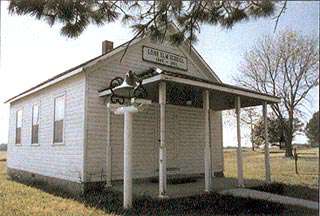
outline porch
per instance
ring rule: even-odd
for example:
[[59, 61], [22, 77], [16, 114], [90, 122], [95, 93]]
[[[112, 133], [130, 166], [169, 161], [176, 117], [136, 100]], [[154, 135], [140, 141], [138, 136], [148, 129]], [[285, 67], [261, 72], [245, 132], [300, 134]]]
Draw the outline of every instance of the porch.
[[[205, 193], [205, 180], [202, 176], [197, 178], [193, 178], [191, 182], [181, 183], [167, 183], [167, 198], [172, 199], [181, 197], [185, 197], [203, 194]], [[133, 197], [135, 198], [143, 196], [147, 196], [153, 198], [159, 198], [159, 187], [158, 182], [153, 182], [145, 180], [142, 182], [133, 182]], [[236, 178], [224, 177], [215, 177], [211, 179], [212, 183], [212, 186], [210, 191], [215, 192], [220, 192], [224, 190], [238, 188], [238, 181]], [[244, 184], [248, 187], [253, 187], [265, 184], [265, 182], [260, 180], [245, 179]], [[123, 182], [121, 181], [116, 182], [112, 183], [112, 190], [123, 193]]]
[[[132, 109], [136, 109], [130, 106], [120, 108], [124, 114], [124, 166], [123, 175], [124, 181], [123, 188], [124, 194], [125, 208], [131, 206], [132, 198], [132, 194], [144, 193], [153, 196], [165, 198], [172, 196], [185, 196], [207, 192], [233, 188], [234, 187], [244, 187], [246, 183], [250, 183], [244, 180], [243, 175], [242, 153], [241, 140], [240, 114], [241, 108], [246, 107], [263, 105], [263, 116], [265, 120], [265, 128], [267, 128], [267, 104], [279, 103], [279, 98], [269, 95], [221, 83], [206, 80], [184, 74], [180, 74], [168, 71], [158, 69], [153, 69], [137, 74], [148, 93], [147, 99], [152, 103], [158, 103], [160, 107], [159, 114], [160, 118], [159, 133], [160, 141], [158, 159], [159, 180], [157, 184], [150, 183], [136, 184], [132, 187]], [[203, 116], [203, 134], [204, 144], [203, 148], [204, 168], [204, 178], [200, 179], [192, 184], [173, 185], [168, 184], [167, 178], [168, 162], [168, 132], [166, 127], [167, 121], [167, 112], [168, 104], [175, 105], [202, 108]], [[212, 125], [212, 121], [210, 118], [210, 112], [218, 112], [234, 108], [237, 116], [237, 140], [238, 144], [237, 153], [237, 179], [217, 178], [213, 172], [212, 142], [210, 132]], [[267, 130], [265, 130], [265, 177], [267, 183], [271, 182], [271, 177], [269, 155], [269, 147], [267, 139]], [[99, 97], [111, 96], [116, 96], [109, 88], [99, 91]], [[107, 115], [109, 123], [112, 104], [112, 97], [108, 104]], [[110, 166], [107, 170], [107, 184], [111, 185], [111, 170]], [[107, 145], [107, 154], [110, 161], [111, 151], [110, 139], [108, 138]], [[123, 82], [126, 89], [128, 84]], [[115, 188], [122, 188], [121, 184]], [[110, 129], [107, 133], [110, 138]], [[107, 164], [113, 163], [108, 160]]]

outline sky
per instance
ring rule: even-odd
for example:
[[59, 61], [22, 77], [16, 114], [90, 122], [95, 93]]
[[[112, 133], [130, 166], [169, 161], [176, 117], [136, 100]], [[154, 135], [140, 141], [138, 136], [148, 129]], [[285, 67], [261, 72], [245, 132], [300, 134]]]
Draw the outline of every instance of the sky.
[[[40, 21], [28, 16], [15, 16], [9, 15], [7, 10], [8, 2], [1, 2], [1, 45], [0, 80], [0, 143], [7, 142], [8, 135], [9, 105], [2, 103], [7, 99], [55, 75], [101, 54], [101, 41], [106, 40], [114, 41], [114, 47], [128, 41], [133, 35], [129, 27], [118, 23], [108, 24], [102, 27], [90, 26], [78, 39], [69, 39], [60, 35], [60, 25], [49, 27], [47, 23]], [[275, 20], [271, 18], [262, 18], [238, 24], [231, 29], [226, 30], [216, 26], [202, 26], [198, 42], [194, 45], [205, 60], [213, 69], [223, 82], [232, 83], [232, 77], [236, 75], [245, 52], [251, 48], [258, 39], [265, 35], [270, 35], [276, 37], [277, 32], [284, 30], [294, 30], [306, 35], [319, 35], [319, 2], [303, 2], [289, 1], [287, 9], [280, 19], [276, 33], [274, 33]], [[233, 126], [230, 122], [224, 126], [224, 146], [236, 146], [236, 133]], [[311, 103], [306, 111], [306, 118], [310, 118], [313, 112], [319, 110], [319, 89], [315, 89], [311, 95]], [[298, 137], [296, 142], [305, 142], [305, 137]], [[242, 136], [248, 138], [248, 130], [244, 129]], [[249, 145], [249, 141], [245, 139], [244, 146]]]

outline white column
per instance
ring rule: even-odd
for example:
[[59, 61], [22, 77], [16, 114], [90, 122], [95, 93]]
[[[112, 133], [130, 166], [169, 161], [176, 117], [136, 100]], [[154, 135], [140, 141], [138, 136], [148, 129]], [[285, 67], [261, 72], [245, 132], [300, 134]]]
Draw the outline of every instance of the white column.
[[210, 130], [209, 111], [210, 107], [209, 106], [209, 92], [208, 90], [204, 90], [203, 95], [203, 105], [205, 120], [204, 118], [205, 140], [204, 156], [205, 174], [205, 191], [207, 192], [211, 191], [212, 187], [212, 177], [211, 158], [211, 154], [210, 135]]
[[238, 181], [238, 185], [239, 187], [243, 187], [244, 186], [243, 173], [242, 153], [241, 144], [241, 138], [240, 121], [240, 112], [241, 104], [240, 97], [238, 96], [236, 96], [235, 107], [236, 107], [237, 125], [237, 140], [238, 144], [237, 153], [237, 169]]
[[271, 183], [271, 179], [270, 164], [269, 148], [268, 137], [268, 131], [267, 114], [267, 104], [265, 101], [263, 104], [263, 111], [264, 125], [264, 129], [265, 147], [265, 173], [266, 181], [267, 183]]
[[109, 187], [111, 186], [112, 174], [112, 164], [111, 143], [111, 110], [110, 103], [108, 103], [107, 106], [107, 137], [106, 154], [106, 186]]
[[124, 111], [124, 179], [124, 188], [123, 192], [124, 208], [131, 208], [132, 206], [132, 117], [133, 113], [127, 110], [128, 111]]
[[165, 120], [165, 114], [166, 94], [166, 84], [165, 82], [161, 82], [160, 84], [159, 82], [159, 94], [160, 114], [160, 138], [159, 159], [159, 197], [166, 197], [167, 181], [167, 175], [166, 170], [167, 172], [166, 163], [166, 134], [165, 127], [166, 129]]

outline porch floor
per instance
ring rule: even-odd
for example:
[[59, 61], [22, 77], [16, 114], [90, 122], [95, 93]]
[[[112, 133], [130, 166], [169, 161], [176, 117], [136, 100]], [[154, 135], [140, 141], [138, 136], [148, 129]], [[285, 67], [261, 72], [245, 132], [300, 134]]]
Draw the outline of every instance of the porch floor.
[[[203, 178], [198, 178], [196, 182], [185, 183], [181, 184], [167, 184], [167, 194], [168, 198], [173, 198], [190, 196], [205, 193], [204, 188], [205, 183]], [[137, 183], [133, 183], [133, 197], [145, 196], [149, 196], [153, 198], [158, 198], [159, 194], [159, 184], [151, 182], [141, 182]], [[237, 178], [219, 177], [212, 178], [213, 190], [215, 192], [219, 192], [224, 190], [237, 188]], [[252, 187], [264, 184], [264, 181], [254, 180], [245, 179], [245, 187]], [[123, 192], [123, 182], [117, 182], [112, 184], [112, 189], [116, 191]]]

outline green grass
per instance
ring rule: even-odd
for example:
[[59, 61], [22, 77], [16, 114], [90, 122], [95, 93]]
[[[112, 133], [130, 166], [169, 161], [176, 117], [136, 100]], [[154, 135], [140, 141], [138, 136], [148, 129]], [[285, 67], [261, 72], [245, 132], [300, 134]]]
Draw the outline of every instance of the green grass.
[[[271, 148], [270, 153], [271, 171], [272, 181], [286, 184], [291, 185], [298, 185], [310, 188], [317, 189], [318, 187], [319, 163], [319, 148], [299, 149], [297, 151], [299, 156], [298, 163], [298, 175], [295, 172], [294, 160], [289, 158], [284, 158], [284, 152], [285, 151]], [[243, 156], [244, 178], [251, 179], [265, 180], [264, 157], [264, 153], [260, 150], [253, 152], [247, 149], [243, 151]], [[237, 172], [236, 151], [233, 149], [229, 149], [224, 151], [224, 165], [225, 169], [224, 173], [226, 177], [237, 177]]]
[[[319, 166], [319, 148], [301, 148], [297, 150], [299, 156], [298, 163], [298, 174], [295, 173], [295, 161], [292, 159], [284, 157], [284, 150], [272, 148], [270, 152], [271, 171], [272, 181], [277, 183], [270, 186], [265, 186], [255, 187], [254, 189], [275, 193], [288, 196], [310, 200], [315, 201], [319, 200], [318, 184]], [[246, 148], [243, 153], [244, 179], [254, 179], [263, 180], [265, 179], [264, 158], [264, 152], [260, 150], [254, 152]], [[226, 149], [224, 152], [225, 177], [237, 177], [236, 160], [236, 149]]]
[[[230, 196], [225, 196], [214, 193], [183, 198], [179, 198], [159, 201], [148, 197], [142, 197], [134, 200], [134, 208], [130, 211], [124, 211], [122, 208], [122, 194], [115, 192], [106, 190], [95, 193], [88, 194], [81, 197], [73, 197], [55, 190], [46, 187], [40, 184], [35, 184], [30, 186], [6, 179], [5, 165], [5, 161], [0, 160], [0, 215], [6, 216], [17, 215], [114, 215], [180, 215], [184, 214], [193, 215], [211, 215], [215, 214], [224, 215], [243, 215], [262, 214], [285, 215], [314, 215], [318, 212], [293, 206], [286, 206], [269, 202], [249, 199], [237, 198]], [[256, 162], [258, 164], [264, 162], [261, 157], [262, 153], [253, 153], [247, 152], [247, 157], [245, 161], [249, 159], [249, 155], [252, 160], [262, 160], [262, 162]], [[229, 164], [230, 160], [234, 160], [234, 152], [226, 152], [225, 164]], [[309, 177], [304, 179], [305, 184], [315, 186]], [[226, 168], [226, 174], [232, 176], [234, 174], [228, 165]], [[275, 156], [280, 163], [283, 159], [276, 154], [271, 157]], [[261, 174], [258, 178], [263, 178], [261, 171], [255, 171], [255, 173]], [[0, 153], [0, 159], [5, 157], [2, 151]], [[248, 169], [245, 169], [245, 174], [255, 175], [248, 173]]]

